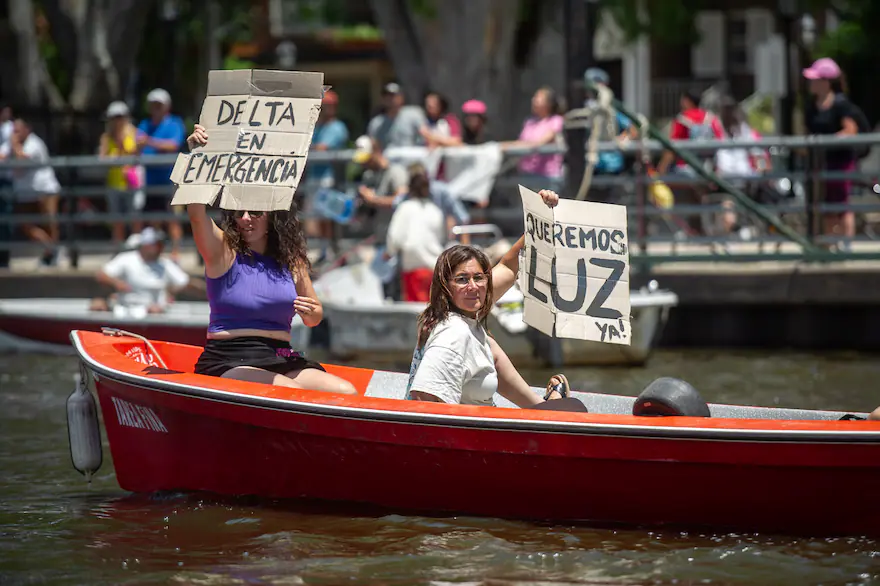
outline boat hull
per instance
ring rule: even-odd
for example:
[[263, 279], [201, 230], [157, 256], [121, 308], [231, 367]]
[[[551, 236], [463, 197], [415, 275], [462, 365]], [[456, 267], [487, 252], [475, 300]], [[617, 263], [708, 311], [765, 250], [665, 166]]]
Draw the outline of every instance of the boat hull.
[[[427, 514], [457, 514], [633, 526], [655, 526], [796, 534], [880, 536], [880, 510], [875, 506], [880, 484], [880, 423], [836, 420], [840, 414], [713, 405], [713, 418], [653, 418], [592, 411], [588, 414], [412, 402], [393, 399], [405, 385], [405, 374], [324, 365], [353, 383], [361, 395], [352, 397], [193, 375], [190, 371], [199, 349], [160, 345], [169, 368], [160, 368], [139, 342], [128, 339], [101, 340], [98, 334], [74, 332], [74, 343], [96, 387], [120, 487], [133, 492], [206, 491], [223, 495], [325, 500]], [[631, 405], [628, 398], [604, 396], [613, 404]], [[806, 420], [768, 420], [788, 415]]]
[[[814, 534], [880, 534], [875, 505], [880, 483], [877, 465], [866, 471], [865, 462], [878, 462], [878, 446], [861, 446], [751, 442], [728, 442], [722, 446], [689, 440], [534, 433], [499, 429], [427, 428], [417, 425], [342, 418], [258, 408], [138, 389], [104, 379], [97, 386], [119, 485], [132, 492], [178, 490], [267, 497], [317, 499], [355, 503], [405, 511], [647, 526], [668, 525], [685, 527]], [[161, 426], [149, 422], [142, 409], [149, 408]]]

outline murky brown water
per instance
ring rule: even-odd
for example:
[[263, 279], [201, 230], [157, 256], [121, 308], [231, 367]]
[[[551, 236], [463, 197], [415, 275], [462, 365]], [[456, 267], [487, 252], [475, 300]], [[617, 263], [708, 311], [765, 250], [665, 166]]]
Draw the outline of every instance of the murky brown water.
[[[577, 584], [731, 584], [779, 585], [824, 584], [880, 584], [880, 542], [861, 538], [802, 539], [774, 536], [596, 530], [584, 527], [550, 526], [477, 518], [434, 519], [391, 515], [376, 517], [339, 509], [306, 509], [290, 503], [221, 499], [200, 495], [131, 496], [117, 487], [107, 446], [104, 466], [90, 488], [70, 466], [64, 405], [77, 367], [74, 358], [0, 355], [0, 584], [383, 584], [487, 584], [500, 585]], [[880, 405], [880, 363], [875, 356], [766, 353], [659, 352], [647, 368], [566, 371], [576, 387], [635, 394], [657, 375], [676, 375], [694, 384], [709, 401], [866, 411]], [[549, 372], [523, 373], [532, 384], [542, 384]]]

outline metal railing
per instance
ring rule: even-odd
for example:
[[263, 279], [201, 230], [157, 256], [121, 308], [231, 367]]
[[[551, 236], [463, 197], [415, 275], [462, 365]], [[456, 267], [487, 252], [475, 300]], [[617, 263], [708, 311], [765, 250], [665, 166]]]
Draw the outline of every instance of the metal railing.
[[[666, 148], [657, 139], [620, 144], [616, 142], [600, 143], [599, 150], [620, 152], [631, 162], [623, 173], [615, 175], [596, 174], [591, 182], [594, 190], [609, 189], [615, 192], [613, 200], [628, 206], [629, 228], [633, 262], [649, 264], [678, 261], [796, 260], [804, 258], [804, 250], [758, 220], [752, 210], [737, 209], [739, 231], [731, 232], [716, 229], [720, 218], [732, 213], [729, 203], [706, 188], [704, 201], [686, 203], [677, 197], [673, 207], [658, 207], [649, 195], [650, 185], [660, 179], [677, 191], [692, 186], [708, 187], [705, 179], [674, 174], [651, 178], [642, 162], [643, 156], [656, 156]], [[879, 144], [879, 133], [844, 137], [775, 137], [731, 142], [711, 141], [681, 141], [674, 145], [684, 151], [704, 156], [723, 149], [760, 148], [773, 153], [773, 170], [761, 176], [723, 177], [747, 188], [780, 181], [802, 188], [767, 204], [756, 203], [757, 209], [773, 215], [812, 244], [822, 245], [840, 239], [820, 234], [817, 219], [827, 213], [853, 212], [858, 218], [859, 231], [851, 243], [852, 250], [830, 254], [826, 260], [880, 259], [880, 197], [873, 188], [880, 177], [880, 168], [875, 172], [834, 172], [823, 169], [823, 154], [827, 149]], [[53, 157], [49, 161], [62, 185], [63, 208], [56, 219], [61, 230], [64, 245], [77, 253], [112, 252], [115, 245], [109, 241], [108, 226], [115, 222], [142, 223], [177, 221], [186, 224], [186, 218], [173, 211], [120, 213], [102, 212], [108, 191], [104, 184], [107, 169], [123, 165], [172, 166], [177, 154], [104, 159], [93, 156]], [[564, 154], [564, 149], [554, 144], [536, 149], [506, 149], [502, 173], [496, 177], [490, 205], [486, 209], [472, 208], [472, 222], [498, 224], [507, 235], [518, 235], [523, 226], [517, 183], [536, 189], [550, 187], [562, 192], [564, 179], [517, 175], [515, 162], [527, 153]], [[33, 253], [40, 246], [23, 240], [14, 228], [22, 224], [48, 221], [43, 215], [12, 213], [8, 202], [14, 195], [8, 187], [0, 193], [0, 251], [10, 251], [13, 255]], [[821, 186], [829, 180], [852, 180], [860, 183], [862, 193], [847, 204], [824, 203], [820, 198]], [[342, 238], [356, 239], [383, 232], [389, 214], [380, 214], [350, 225], [339, 226], [336, 233]], [[309, 163], [350, 164], [354, 150], [310, 152]], [[0, 163], [0, 174], [6, 175], [16, 170], [46, 166], [23, 159]], [[171, 199], [175, 186], [146, 188], [146, 193]], [[90, 201], [96, 212], [84, 215], [77, 202]], [[303, 180], [300, 191], [308, 196], [309, 184]], [[190, 238], [182, 242], [184, 248], [193, 247]], [[417, 151], [408, 160], [420, 160]], [[339, 188], [354, 187], [345, 183]], [[581, 178], [570, 178], [576, 184]]]

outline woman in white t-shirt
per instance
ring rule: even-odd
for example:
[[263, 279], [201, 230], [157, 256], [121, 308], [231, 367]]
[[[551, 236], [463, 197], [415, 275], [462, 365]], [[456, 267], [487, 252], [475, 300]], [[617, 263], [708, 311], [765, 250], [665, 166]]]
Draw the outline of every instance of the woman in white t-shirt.
[[[521, 408], [537, 408], [585, 412], [586, 408], [578, 399], [567, 398], [569, 389], [566, 377], [560, 374], [551, 377], [543, 400], [534, 393], [512, 364], [508, 356], [488, 333], [486, 323], [494, 300], [503, 295], [515, 282], [518, 265], [519, 252], [525, 241], [521, 238], [493, 269], [484, 253], [471, 246], [458, 245], [444, 251], [437, 261], [431, 285], [429, 306], [419, 318], [418, 345], [414, 354], [407, 391], [407, 399], [457, 404], [492, 405], [495, 391]], [[540, 195], [549, 206], [557, 205], [558, 197], [553, 191], [543, 190]]]

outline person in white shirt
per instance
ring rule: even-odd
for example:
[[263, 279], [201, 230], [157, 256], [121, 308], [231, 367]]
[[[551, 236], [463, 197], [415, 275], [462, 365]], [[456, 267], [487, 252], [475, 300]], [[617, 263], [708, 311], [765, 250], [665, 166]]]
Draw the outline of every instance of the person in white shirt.
[[[47, 230], [35, 224], [23, 224], [23, 230], [30, 238], [44, 244], [45, 251], [41, 259], [41, 265], [54, 265], [57, 258], [57, 247], [59, 240], [59, 227], [57, 221], [60, 187], [52, 167], [47, 165], [39, 167], [19, 168], [13, 169], [13, 186], [16, 203], [16, 212], [26, 214], [41, 214], [47, 218]], [[12, 136], [8, 142], [0, 146], [0, 160], [11, 159], [26, 159], [40, 163], [48, 163], [49, 159], [48, 149], [42, 139], [33, 133], [28, 123], [18, 118], [14, 123]]]
[[12, 114], [12, 110], [10, 106], [6, 104], [2, 104], [0, 107], [0, 147], [8, 144], [12, 137], [14, 130], [14, 124]]
[[[12, 190], [12, 174], [6, 170], [0, 170], [0, 220], [12, 214], [14, 198]], [[7, 149], [13, 132], [12, 109], [4, 103], [0, 108], [0, 153]], [[8, 224], [0, 224], [0, 243], [11, 241], [12, 226]], [[6, 268], [9, 264], [9, 249], [0, 249], [0, 268]]]
[[[560, 373], [551, 377], [543, 399], [535, 394], [515, 368], [506, 354], [488, 333], [486, 324], [493, 302], [513, 286], [519, 267], [519, 253], [525, 243], [522, 237], [493, 269], [483, 252], [471, 246], [457, 245], [445, 250], [438, 259], [431, 284], [430, 303], [418, 320], [418, 344], [414, 353], [407, 390], [407, 399], [454, 404], [492, 406], [495, 392], [520, 407], [566, 411], [586, 412], [586, 408], [577, 398], [568, 398], [569, 386], [566, 377]], [[543, 189], [540, 193], [546, 204], [555, 207], [559, 196], [551, 191]]]
[[128, 239], [137, 249], [120, 253], [108, 262], [98, 273], [96, 277], [99, 282], [115, 289], [116, 293], [109, 302], [101, 299], [92, 300], [91, 310], [106, 311], [111, 309], [115, 312], [144, 313], [163, 313], [170, 302], [168, 293], [175, 293], [189, 285], [190, 276], [171, 260], [161, 256], [164, 248], [164, 235], [149, 226], [139, 234]]
[[411, 178], [408, 198], [398, 205], [392, 216], [387, 233], [385, 256], [390, 257], [400, 254], [401, 281], [403, 301], [416, 302], [427, 302], [436, 261], [445, 246], [448, 233], [444, 213], [431, 199], [427, 174], [414, 174]]

